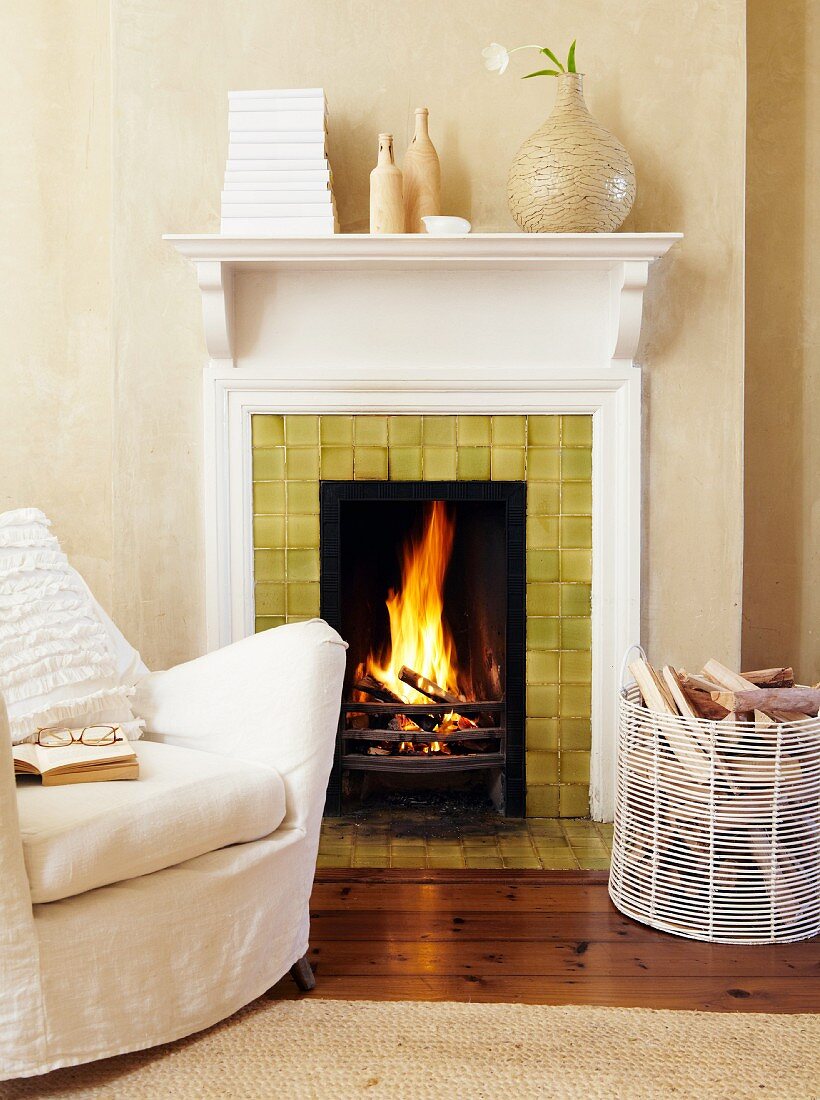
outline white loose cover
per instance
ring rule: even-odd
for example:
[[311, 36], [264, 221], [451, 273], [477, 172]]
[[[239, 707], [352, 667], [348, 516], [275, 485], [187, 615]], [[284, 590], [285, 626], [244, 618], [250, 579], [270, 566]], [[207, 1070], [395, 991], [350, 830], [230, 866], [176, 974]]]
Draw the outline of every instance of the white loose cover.
[[217, 753], [227, 744], [231, 757], [274, 767], [283, 779], [286, 796], [286, 820], [271, 836], [205, 854], [168, 868], [51, 903], [32, 906], [21, 842], [8, 730], [0, 719], [0, 1079], [26, 1076], [163, 1043], [208, 1027], [264, 993], [308, 950], [308, 913], [326, 785], [332, 761], [345, 660], [345, 643], [325, 623], [315, 620], [268, 631], [166, 672], [148, 675], [138, 686], [134, 711], [147, 719], [148, 737]]
[[50, 902], [79, 894], [96, 887], [135, 878], [227, 846], [261, 838], [275, 832], [285, 815], [285, 794], [282, 780], [274, 768], [165, 744], [140, 741], [134, 745], [140, 764], [139, 780], [42, 787], [38, 779], [22, 780], [17, 789], [21, 835], [32, 900], [36, 903]]

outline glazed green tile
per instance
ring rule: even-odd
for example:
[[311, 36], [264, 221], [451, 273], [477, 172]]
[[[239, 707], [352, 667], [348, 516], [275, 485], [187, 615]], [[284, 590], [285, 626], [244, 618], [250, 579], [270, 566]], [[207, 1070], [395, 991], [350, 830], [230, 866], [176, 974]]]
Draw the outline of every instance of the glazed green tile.
[[587, 786], [563, 785], [559, 786], [559, 816], [564, 817], [580, 817], [589, 815], [589, 791]]
[[534, 717], [545, 717], [549, 718], [558, 716], [559, 698], [559, 689], [557, 685], [528, 685], [526, 690], [527, 708], [527, 715]]
[[592, 521], [591, 516], [569, 516], [563, 515], [560, 519], [560, 544], [562, 549], [571, 548], [581, 548], [592, 549]]
[[493, 447], [523, 447], [527, 440], [527, 420], [526, 416], [501, 415], [492, 417]]
[[591, 515], [592, 507], [592, 493], [591, 482], [563, 482], [561, 490], [561, 512], [565, 515]]
[[590, 614], [591, 600], [591, 586], [583, 584], [562, 583], [560, 587], [560, 615], [565, 616], [584, 616]]
[[527, 622], [527, 647], [532, 650], [547, 650], [560, 648], [560, 618], [554, 617], [535, 617], [529, 616]]
[[355, 479], [374, 480], [386, 480], [388, 475], [388, 452], [387, 447], [365, 447], [356, 446], [354, 454], [354, 475]]
[[500, 856], [485, 857], [473, 856], [467, 853], [466, 858], [466, 866], [470, 869], [499, 869], [503, 868], [503, 863]]
[[492, 449], [492, 479], [497, 481], [508, 480], [524, 480], [525, 474], [525, 452], [523, 447], [501, 447], [494, 445]]
[[285, 551], [278, 549], [260, 549], [254, 551], [254, 576], [256, 581], [285, 581]]
[[420, 446], [392, 446], [388, 453], [388, 467], [390, 480], [402, 481], [415, 480], [422, 480], [422, 450]]
[[255, 583], [255, 611], [258, 616], [284, 616], [286, 609], [286, 596], [284, 584], [268, 583]]
[[561, 449], [561, 473], [562, 479], [573, 480], [586, 480], [591, 477], [592, 469], [592, 462], [591, 449]]
[[553, 449], [537, 447], [530, 447], [527, 451], [526, 467], [528, 480], [558, 480], [560, 476], [560, 458], [561, 452], [557, 448]]
[[485, 416], [461, 415], [458, 419], [458, 442], [459, 446], [489, 447], [492, 442], [492, 417]]
[[558, 447], [560, 443], [561, 418], [557, 415], [533, 415], [528, 418], [527, 434], [528, 446], [533, 447]]
[[592, 415], [563, 415], [562, 420], [562, 431], [561, 442], [563, 447], [583, 447], [590, 448], [592, 444]]
[[489, 480], [491, 475], [491, 452], [489, 447], [471, 446], [460, 446], [457, 455], [457, 479], [462, 480]]
[[322, 446], [321, 451], [321, 478], [328, 480], [349, 480], [353, 479], [354, 452], [352, 446]]
[[513, 870], [540, 869], [542, 864], [533, 851], [533, 855], [503, 857], [503, 865], [505, 869]]
[[287, 510], [288, 514], [319, 514], [319, 482], [286, 482]]
[[560, 580], [568, 582], [590, 583], [592, 578], [592, 555], [591, 550], [575, 549], [562, 549], [560, 553]]
[[560, 718], [581, 717], [589, 716], [591, 704], [591, 689], [589, 685], [560, 684], [560, 700], [558, 713]]
[[422, 417], [417, 415], [396, 415], [388, 418], [388, 438], [390, 447], [419, 447], [422, 442]]
[[288, 480], [294, 480], [309, 481], [319, 479], [319, 449], [315, 447], [291, 447], [286, 448], [286, 476]]
[[455, 447], [437, 447], [425, 446], [423, 450], [423, 476], [425, 480], [455, 480], [457, 471], [457, 453]]
[[560, 648], [565, 650], [572, 649], [588, 649], [591, 645], [591, 622], [589, 618], [562, 618], [561, 622], [560, 637]]
[[252, 417], [251, 431], [253, 447], [273, 447], [282, 445], [285, 441], [284, 424], [284, 417], [280, 415], [258, 414]]
[[560, 600], [560, 586], [556, 584], [546, 583], [527, 584], [527, 615], [532, 616], [553, 616], [559, 614]]
[[319, 517], [315, 515], [290, 515], [287, 520], [287, 544], [289, 548], [315, 548], [319, 546], [320, 532]]
[[281, 480], [271, 482], [257, 482], [253, 487], [253, 506], [255, 514], [274, 514], [283, 513], [285, 509], [285, 484]]
[[560, 662], [559, 653], [555, 651], [532, 651], [527, 654], [527, 684], [559, 684], [559, 674]]
[[559, 720], [552, 718], [541, 718], [527, 717], [525, 742], [527, 751], [536, 750], [557, 752], [560, 745], [559, 728]]
[[255, 618], [255, 632], [258, 633], [268, 629], [272, 629], [284, 624], [286, 620], [283, 616], [277, 616], [257, 615]]
[[559, 544], [559, 516], [548, 516], [530, 515], [527, 520], [526, 527], [526, 540], [528, 550], [542, 548], [556, 548]]
[[354, 421], [354, 444], [356, 448], [361, 446], [368, 447], [386, 447], [388, 443], [388, 418], [384, 416], [369, 416], [355, 416]]
[[526, 751], [526, 770], [527, 782], [537, 785], [558, 783], [559, 775], [559, 754], [555, 752], [536, 752]]
[[549, 482], [530, 482], [527, 487], [527, 509], [528, 515], [545, 515], [549, 516], [558, 515], [560, 507], [560, 484]]
[[319, 553], [318, 549], [288, 549], [286, 557], [287, 581], [319, 581]]
[[560, 658], [561, 683], [591, 683], [591, 651], [562, 651]]
[[351, 446], [353, 442], [353, 416], [329, 415], [320, 417], [320, 441], [323, 446]]
[[320, 603], [319, 583], [290, 583], [286, 585], [287, 591], [287, 614], [289, 619], [293, 616], [318, 616]]
[[285, 545], [285, 515], [261, 515], [253, 518], [253, 530], [254, 546], [258, 548], [276, 548]]
[[527, 554], [527, 581], [532, 582], [554, 582], [559, 580], [559, 551], [549, 549], [532, 549]]
[[423, 437], [423, 443], [427, 446], [455, 446], [457, 432], [455, 416], [424, 416], [422, 425]]
[[560, 778], [562, 783], [575, 784], [589, 784], [590, 774], [590, 751], [562, 751], [560, 759]]
[[283, 479], [285, 468], [285, 448], [274, 448], [254, 449], [252, 453], [253, 477], [255, 481]]
[[585, 856], [578, 856], [579, 868], [583, 870], [609, 870], [611, 863], [609, 857], [605, 855], [598, 857]]
[[311, 415], [286, 415], [285, 420], [285, 440], [288, 446], [316, 446], [319, 442], [319, 417]]
[[545, 818], [557, 816], [559, 808], [559, 788], [555, 786], [530, 786], [528, 783], [526, 795], [526, 812], [528, 817]]

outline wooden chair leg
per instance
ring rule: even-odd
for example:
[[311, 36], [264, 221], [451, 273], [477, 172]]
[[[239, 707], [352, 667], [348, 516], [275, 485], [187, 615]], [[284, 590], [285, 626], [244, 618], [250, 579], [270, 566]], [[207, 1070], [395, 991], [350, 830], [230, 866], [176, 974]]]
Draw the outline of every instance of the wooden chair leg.
[[290, 973], [299, 989], [304, 992], [308, 992], [314, 989], [316, 983], [314, 973], [306, 954], [296, 962], [290, 969]]

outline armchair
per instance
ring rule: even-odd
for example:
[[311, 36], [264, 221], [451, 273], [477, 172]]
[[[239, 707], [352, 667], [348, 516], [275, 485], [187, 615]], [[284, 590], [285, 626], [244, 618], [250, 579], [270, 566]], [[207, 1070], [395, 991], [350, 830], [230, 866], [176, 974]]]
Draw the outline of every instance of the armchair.
[[[167, 1042], [208, 1027], [258, 997], [291, 969], [303, 988], [309, 987], [308, 913], [326, 785], [332, 761], [346, 646], [322, 620], [312, 620], [259, 634], [165, 672], [150, 673], [138, 683], [133, 709], [147, 724], [147, 736], [135, 744], [146, 781], [16, 790], [5, 713], [0, 713], [0, 1079], [30, 1075]], [[222, 777], [233, 798], [242, 804], [244, 781], [249, 793], [240, 834], [230, 835], [230, 806], [219, 790]], [[266, 789], [285, 792], [276, 811], [263, 798]], [[54, 830], [55, 812], [70, 824]], [[38, 900], [50, 890], [58, 900]]]

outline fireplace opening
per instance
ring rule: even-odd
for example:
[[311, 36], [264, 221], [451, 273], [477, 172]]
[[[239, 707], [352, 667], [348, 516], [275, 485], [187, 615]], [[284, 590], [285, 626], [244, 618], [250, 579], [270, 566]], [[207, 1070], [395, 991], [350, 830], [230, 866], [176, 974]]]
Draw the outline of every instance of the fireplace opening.
[[323, 482], [320, 487], [322, 615], [349, 641], [348, 665], [340, 716], [335, 763], [328, 791], [327, 812], [333, 815], [357, 809], [371, 800], [405, 794], [423, 803], [425, 792], [440, 798], [442, 791], [474, 800], [483, 793], [501, 814], [524, 815], [524, 681], [525, 485], [520, 482]]

